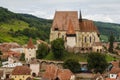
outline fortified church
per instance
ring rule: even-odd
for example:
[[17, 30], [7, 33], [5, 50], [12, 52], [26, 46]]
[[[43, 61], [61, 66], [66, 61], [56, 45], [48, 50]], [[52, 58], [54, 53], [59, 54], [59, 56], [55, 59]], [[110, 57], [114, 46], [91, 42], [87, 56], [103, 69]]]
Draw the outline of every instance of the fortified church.
[[102, 46], [100, 41], [100, 37], [98, 36], [100, 36], [99, 32], [97, 28], [92, 20], [82, 19], [82, 15], [80, 11], [79, 14], [79, 19], [78, 16], [78, 12], [76, 11], [56, 11], [55, 14], [50, 33], [50, 42], [56, 39], [57, 38], [63, 38], [65, 42], [65, 46], [68, 51], [81, 52], [91, 52], [89, 51], [96, 52], [101, 52], [102, 50]]

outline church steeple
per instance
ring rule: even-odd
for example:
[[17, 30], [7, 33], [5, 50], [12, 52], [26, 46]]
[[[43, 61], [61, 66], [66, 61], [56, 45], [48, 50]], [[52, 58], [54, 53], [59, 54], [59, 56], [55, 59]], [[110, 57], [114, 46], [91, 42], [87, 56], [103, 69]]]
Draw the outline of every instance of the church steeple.
[[79, 22], [81, 22], [82, 21], [82, 17], [81, 10], [79, 12]]
[[31, 48], [31, 49], [35, 48], [35, 47], [32, 41], [32, 38], [30, 38], [26, 48]]

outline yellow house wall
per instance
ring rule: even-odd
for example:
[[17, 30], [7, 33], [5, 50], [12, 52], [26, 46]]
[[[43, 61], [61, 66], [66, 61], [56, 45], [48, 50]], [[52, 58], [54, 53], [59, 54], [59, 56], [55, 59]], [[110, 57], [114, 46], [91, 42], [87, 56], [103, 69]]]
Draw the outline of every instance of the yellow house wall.
[[19, 79], [24, 80], [25, 80], [29, 77], [32, 77], [29, 75], [12, 75], [11, 78], [13, 78], [15, 80], [21, 80]]

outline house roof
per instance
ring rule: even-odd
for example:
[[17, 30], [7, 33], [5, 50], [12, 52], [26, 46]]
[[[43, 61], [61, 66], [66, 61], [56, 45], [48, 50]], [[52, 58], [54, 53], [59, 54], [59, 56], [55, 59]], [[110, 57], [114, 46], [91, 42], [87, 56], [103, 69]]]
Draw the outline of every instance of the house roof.
[[71, 71], [68, 69], [61, 69], [54, 65], [48, 65], [45, 72], [43, 76], [44, 79], [49, 79], [47, 80], [52, 79], [56, 79], [57, 77], [61, 80], [70, 80], [71, 76], [73, 75]]
[[120, 72], [120, 68], [115, 68], [113, 67], [110, 72], [112, 74], [118, 74]]
[[26, 48], [31, 48], [31, 49], [35, 48], [35, 47], [32, 41], [32, 38], [30, 38]]
[[48, 79], [55, 79], [57, 74], [56, 71], [57, 73], [58, 67], [53, 65], [48, 65], [45, 72], [43, 76], [43, 78]]
[[120, 61], [113, 61], [111, 62], [114, 68], [119, 68], [120, 64]]
[[104, 80], [115, 80], [117, 79], [111, 78], [107, 78]]
[[12, 75], [30, 75], [31, 71], [32, 70], [28, 67], [26, 66], [17, 66], [17, 68], [16, 66], [12, 72]]
[[58, 78], [61, 80], [70, 80], [70, 79], [73, 74], [69, 69], [59, 69], [58, 74]]
[[67, 33], [68, 34], [75, 34], [74, 28], [72, 22], [70, 18], [69, 23]]

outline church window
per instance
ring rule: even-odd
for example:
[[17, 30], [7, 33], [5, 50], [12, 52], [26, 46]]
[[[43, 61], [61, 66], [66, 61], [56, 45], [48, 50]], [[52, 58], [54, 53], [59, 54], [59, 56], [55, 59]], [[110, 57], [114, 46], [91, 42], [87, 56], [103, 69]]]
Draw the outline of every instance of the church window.
[[58, 31], [58, 28], [54, 28], [55, 31]]
[[92, 41], [92, 39], [90, 35], [90, 44]]
[[85, 44], [87, 41], [87, 37], [85, 37]]
[[62, 39], [64, 39], [64, 35], [62, 35]]

